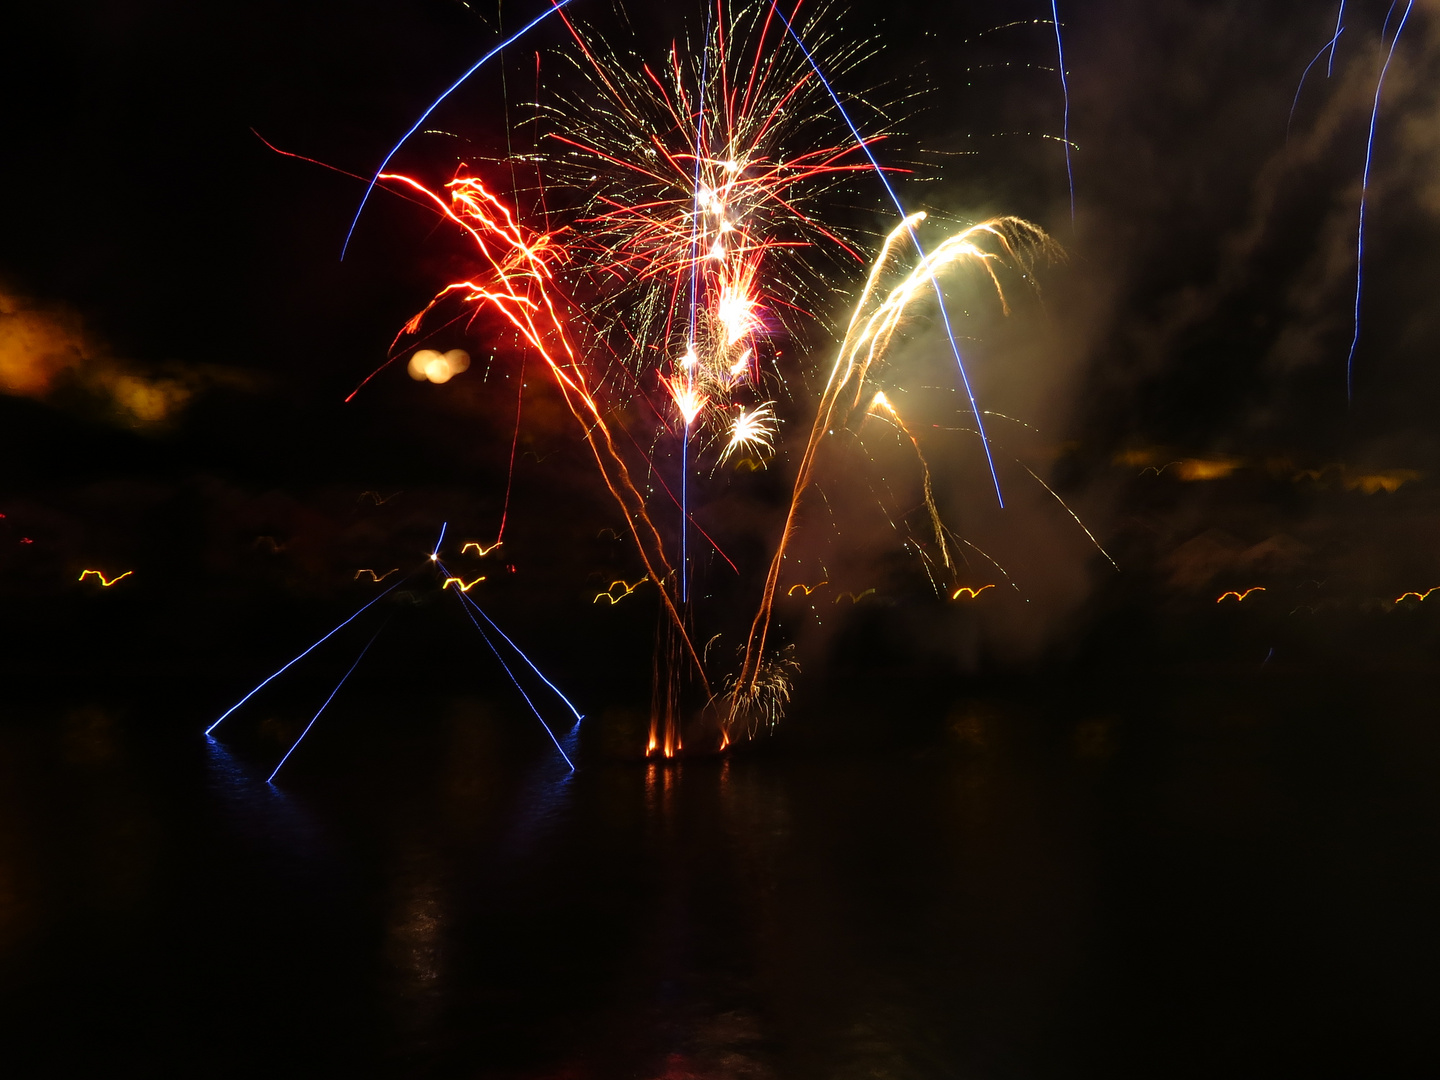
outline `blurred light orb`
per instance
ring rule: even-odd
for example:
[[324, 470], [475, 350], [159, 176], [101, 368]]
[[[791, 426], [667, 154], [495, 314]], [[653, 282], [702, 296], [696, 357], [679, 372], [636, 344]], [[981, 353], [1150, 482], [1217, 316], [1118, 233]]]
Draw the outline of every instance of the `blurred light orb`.
[[443, 353], [429, 349], [420, 349], [413, 354], [407, 366], [407, 371], [411, 378], [417, 381], [427, 381], [442, 385], [455, 375], [468, 369], [471, 361], [469, 354], [465, 350], [455, 349]]

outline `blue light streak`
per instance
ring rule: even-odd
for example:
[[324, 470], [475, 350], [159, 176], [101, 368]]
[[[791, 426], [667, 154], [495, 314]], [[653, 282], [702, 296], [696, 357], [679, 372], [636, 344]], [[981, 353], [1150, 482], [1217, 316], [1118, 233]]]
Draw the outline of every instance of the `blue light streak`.
[[1064, 100], [1063, 135], [1069, 190], [1072, 230], [1075, 222], [1075, 193], [1069, 134], [1070, 103], [1061, 32], [1061, 26], [1058, 14], [1058, 0], [1052, 0], [1052, 19], [1055, 32], [1059, 72]]
[[1339, 28], [1334, 37], [1320, 48], [1302, 73], [1287, 121], [1286, 136], [1288, 140], [1293, 119], [1306, 78], [1311, 70], [1328, 48], [1332, 54], [1332, 63], [1334, 46], [1339, 36], [1343, 32], [1343, 28]]
[[[708, 8], [705, 36], [702, 42], [702, 69], [696, 97], [697, 111], [692, 211], [692, 253], [691, 257], [688, 356], [694, 355], [698, 299], [698, 251], [700, 216], [700, 198], [699, 194], [704, 128], [704, 97], [708, 71], [709, 41], [711, 13]], [[690, 421], [682, 414], [684, 428], [682, 439], [681, 514], [681, 543], [682, 553], [680, 573], [681, 599], [683, 604], [688, 598], [688, 443]], [[694, 362], [686, 367], [687, 390], [693, 389]]]
[[1337, 14], [1337, 19], [1335, 31], [1330, 43], [1330, 56], [1327, 65], [1327, 79], [1333, 74], [1333, 66], [1335, 54], [1335, 46], [1339, 36], [1343, 31], [1343, 19], [1345, 4], [1345, 0], [1341, 0]]
[[440, 551], [446, 530], [448, 527], [448, 521], [441, 524], [443, 525], [438, 539], [431, 556], [432, 561], [438, 561]]
[[[574, 764], [547, 723], [488, 636], [470, 611], [470, 607], [462, 603], [462, 607], [513, 684], [533, 713], [572, 772], [576, 770]], [[465, 594], [457, 593], [463, 599]]]
[[[927, 261], [928, 257], [914, 229], [908, 228], [909, 235], [920, 256], [935, 293], [946, 334], [962, 380], [962, 384], [974, 414], [999, 504], [1002, 509], [1005, 505], [989, 440], [984, 429], [983, 415], [976, 401], [953, 330], [940, 286]], [[831, 98], [837, 110], [846, 123], [856, 143], [869, 160], [877, 176], [902, 218], [908, 217], [902, 203], [877, 160], [844, 107], [837, 93], [828, 81], [811, 53], [775, 0], [770, 0], [771, 8], [779, 17]]]
[[370, 601], [293, 659], [260, 683], [204, 731], [208, 737], [226, 718], [238, 709], [270, 682], [309, 654], [360, 615], [408, 580], [408, 576], [401, 579]]
[[358, 221], [379, 178], [395, 155], [441, 103], [482, 66], [541, 22], [568, 4], [572, 0], [552, 0], [551, 7], [484, 55], [429, 106], [414, 124], [388, 153], [370, 180], [347, 233], [340, 257], [343, 261]]
[[545, 685], [551, 689], [570, 710], [574, 716], [577, 724], [585, 718], [562, 692], [553, 684], [514, 642], [479, 606], [467, 593], [459, 593], [507, 643]]
[[1392, 39], [1377, 84], [1373, 102], [1368, 135], [1357, 231], [1357, 259], [1354, 313], [1354, 329], [1346, 366], [1346, 379], [1347, 401], [1353, 401], [1353, 362], [1360, 335], [1360, 314], [1363, 283], [1364, 235], [1366, 203], [1373, 152], [1373, 145], [1384, 82], [1397, 44], [1415, 0], [1407, 0], [1407, 5]]
[[384, 627], [382, 624], [381, 630], [377, 630], [349, 668], [292, 746], [285, 754], [267, 779], [266, 784], [272, 783], [275, 777], [291, 755], [304, 739], [319, 718], [337, 694], [348, 678], [359, 665], [361, 661]]
[[[577, 724], [585, 718], [573, 704], [540, 670], [529, 658], [526, 654], [488, 615], [473, 598], [466, 593], [457, 590], [457, 595], [461, 596], [506, 642], [511, 648], [527, 665], [542, 682], [554, 692], [573, 714]], [[449, 570], [439, 563], [441, 571], [449, 577]]]

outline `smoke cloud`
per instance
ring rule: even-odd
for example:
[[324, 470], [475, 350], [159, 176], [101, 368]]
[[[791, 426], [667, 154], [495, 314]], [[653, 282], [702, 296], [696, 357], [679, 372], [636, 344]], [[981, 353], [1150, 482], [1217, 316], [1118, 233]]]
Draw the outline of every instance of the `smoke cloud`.
[[195, 365], [164, 371], [151, 370], [139, 363], [118, 359], [88, 331], [79, 315], [64, 306], [40, 304], [6, 290], [0, 290], [0, 393], [79, 409], [107, 422], [138, 430], [159, 430], [175, 422], [198, 393], [215, 384], [242, 385], [246, 380], [236, 372]]

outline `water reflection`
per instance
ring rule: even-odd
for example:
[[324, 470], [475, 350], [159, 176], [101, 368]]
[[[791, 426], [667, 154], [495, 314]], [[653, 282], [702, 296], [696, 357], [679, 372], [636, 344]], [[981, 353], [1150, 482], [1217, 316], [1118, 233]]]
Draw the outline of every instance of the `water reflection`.
[[[476, 698], [377, 705], [277, 788], [237, 750], [153, 729], [150, 716], [102, 709], [59, 710], [46, 724], [0, 727], [0, 972], [16, 1022], [37, 1026], [87, 1001], [86, 1017], [107, 1016], [106, 1054], [139, 1052], [180, 1015], [196, 1044], [260, 1066], [297, 1047], [316, 1072], [340, 1064], [387, 1073], [519, 1077], [945, 1077], [957, 1075], [1123, 1074], [1146, 1047], [1238, 1045], [1267, 1031], [1247, 1016], [1298, 1016], [1338, 999], [1397, 1047], [1419, 1008], [1395, 993], [1368, 1007], [1346, 987], [1382, 985], [1432, 954], [1419, 931], [1440, 891], [1423, 873], [1395, 870], [1440, 835], [1440, 811], [1429, 779], [1440, 767], [1440, 737], [1398, 708], [1342, 715], [1324, 725], [1302, 704], [1182, 696], [1167, 705], [1027, 708], [1003, 701], [962, 703], [922, 743], [875, 753], [762, 755], [643, 764], [592, 756], [575, 774], [504, 706]], [[1296, 914], [1319, 902], [1329, 914], [1322, 933]], [[1364, 862], [1364, 892], [1343, 870]], [[1347, 912], [1370, 913], [1352, 934]]]
[[230, 826], [251, 841], [276, 847], [305, 864], [328, 853], [325, 831], [314, 815], [284, 789], [264, 781], [264, 774], [247, 765], [213, 737], [204, 735], [208, 789], [212, 798], [220, 805]]

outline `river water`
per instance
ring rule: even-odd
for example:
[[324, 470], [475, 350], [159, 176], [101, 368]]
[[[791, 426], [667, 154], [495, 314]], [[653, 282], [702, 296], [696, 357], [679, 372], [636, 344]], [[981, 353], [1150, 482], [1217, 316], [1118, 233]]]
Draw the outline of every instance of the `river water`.
[[[572, 775], [515, 700], [446, 691], [360, 693], [338, 702], [273, 787], [264, 781], [296, 719], [264, 708], [211, 741], [186, 693], [91, 693], [21, 708], [0, 725], [0, 934], [7, 1055], [39, 1075], [124, 1067], [153, 1075], [302, 1074], [560, 1078], [1196, 1076], [1330, 1074], [1421, 1075], [1435, 1065], [1440, 739], [1425, 692], [1388, 680], [1264, 672], [1166, 675], [1126, 689], [960, 688], [931, 721], [896, 739], [824, 739], [825, 715], [796, 720], [806, 739], [776, 738], [732, 757], [648, 766], [621, 752], [637, 721], [614, 713], [586, 720], [567, 740], [581, 767]], [[867, 700], [848, 730], [886, 730], [907, 705]]]

